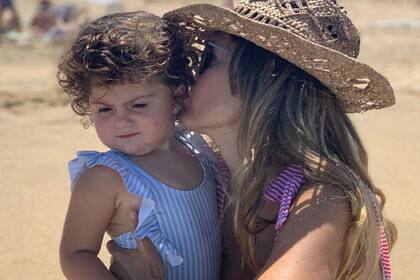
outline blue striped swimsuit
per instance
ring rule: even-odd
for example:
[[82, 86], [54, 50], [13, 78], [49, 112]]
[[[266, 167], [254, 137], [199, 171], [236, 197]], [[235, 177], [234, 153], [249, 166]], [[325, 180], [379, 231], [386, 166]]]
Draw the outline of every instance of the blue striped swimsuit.
[[215, 190], [217, 167], [217, 160], [199, 135], [192, 133], [182, 133], [177, 131], [176, 136], [194, 155], [199, 162], [203, 170], [203, 181], [199, 186], [191, 190], [177, 190], [162, 183], [142, 169], [121, 152], [113, 150], [103, 153], [92, 151], [78, 152], [77, 158], [69, 162], [69, 170], [73, 186], [84, 169], [99, 165], [107, 166], [120, 174], [129, 192], [143, 198], [138, 215], [139, 221], [135, 232], [128, 232], [113, 238], [120, 247], [135, 249], [137, 245], [135, 240], [147, 237], [152, 241], [162, 258], [165, 269], [165, 279], [176, 280], [212, 280], [219, 279], [221, 259], [221, 242], [220, 227]]

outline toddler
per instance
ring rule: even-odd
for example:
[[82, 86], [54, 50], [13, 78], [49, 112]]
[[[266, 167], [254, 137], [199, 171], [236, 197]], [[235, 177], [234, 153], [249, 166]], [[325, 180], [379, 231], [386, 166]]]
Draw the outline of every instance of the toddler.
[[[148, 238], [156, 248], [163, 262], [166, 279], [219, 279], [221, 245], [215, 187], [217, 161], [198, 134], [187, 133], [174, 123], [182, 108], [181, 101], [187, 90], [190, 80], [187, 62], [182, 47], [163, 20], [155, 15], [143, 12], [134, 12], [108, 15], [94, 21], [83, 28], [72, 47], [65, 53], [60, 62], [58, 76], [59, 84], [70, 97], [72, 109], [78, 114], [85, 117], [86, 125], [93, 124], [99, 138], [110, 150], [105, 152], [87, 151], [78, 152], [77, 158], [69, 162], [69, 167], [72, 184], [72, 194], [63, 231], [60, 249], [60, 259], [63, 272], [68, 279], [116, 279], [97, 256], [106, 231], [119, 246], [132, 249], [137, 247], [136, 240]], [[138, 210], [138, 222], [134, 231], [130, 230], [129, 213], [134, 209]]]

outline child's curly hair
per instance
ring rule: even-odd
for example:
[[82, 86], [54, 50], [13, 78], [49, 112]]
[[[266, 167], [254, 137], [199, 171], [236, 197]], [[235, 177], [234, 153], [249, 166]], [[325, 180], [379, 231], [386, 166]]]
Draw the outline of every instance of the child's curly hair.
[[149, 13], [139, 11], [135, 12], [111, 14], [100, 18], [86, 25], [78, 35], [74, 44], [61, 58], [58, 67], [57, 79], [60, 86], [70, 97], [72, 110], [83, 117], [89, 114], [89, 94], [92, 86], [107, 86], [126, 83], [137, 83], [147, 80], [156, 79], [164, 83], [172, 89], [174, 100], [181, 99], [186, 95], [188, 88], [192, 81], [191, 71], [189, 71], [188, 61], [183, 45], [171, 30], [166, 22], [159, 17]]

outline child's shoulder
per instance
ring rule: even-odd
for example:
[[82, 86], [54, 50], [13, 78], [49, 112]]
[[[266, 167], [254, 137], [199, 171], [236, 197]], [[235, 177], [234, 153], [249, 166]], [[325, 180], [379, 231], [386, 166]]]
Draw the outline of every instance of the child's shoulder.
[[75, 184], [74, 188], [83, 188], [86, 192], [86, 190], [108, 192], [118, 192], [124, 185], [123, 180], [119, 173], [112, 169], [106, 166], [102, 165], [96, 165], [89, 168], [84, 169], [80, 174], [76, 182], [73, 183]]

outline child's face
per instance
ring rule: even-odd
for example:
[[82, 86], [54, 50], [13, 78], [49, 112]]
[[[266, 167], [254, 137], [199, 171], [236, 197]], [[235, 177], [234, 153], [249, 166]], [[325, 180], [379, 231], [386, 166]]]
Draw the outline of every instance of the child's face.
[[96, 130], [99, 137], [104, 144], [110, 148], [118, 150], [126, 154], [138, 156], [148, 154], [157, 149], [167, 148], [174, 131], [175, 116], [172, 112], [172, 100], [170, 88], [161, 83], [155, 82], [143, 82], [136, 85], [115, 85], [108, 88], [102, 87], [93, 87], [89, 99], [91, 111], [91, 116]]

